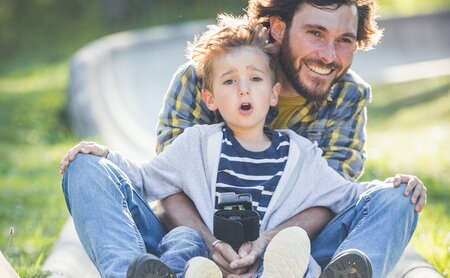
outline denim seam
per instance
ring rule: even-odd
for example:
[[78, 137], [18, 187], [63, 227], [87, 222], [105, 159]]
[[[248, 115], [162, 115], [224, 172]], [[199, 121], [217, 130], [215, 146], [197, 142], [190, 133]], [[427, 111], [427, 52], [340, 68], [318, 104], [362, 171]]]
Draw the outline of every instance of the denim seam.
[[[134, 235], [138, 245], [139, 249], [144, 253], [146, 253], [146, 250], [144, 242], [141, 239], [140, 233], [134, 221], [131, 221], [132, 226], [134, 231]], [[124, 192], [125, 188], [123, 183], [125, 183], [127, 187], [129, 185], [126, 180], [127, 179], [125, 179], [121, 180], [117, 186], [119, 186], [121, 192]], [[131, 213], [128, 208], [127, 202], [123, 197], [122, 200], [123, 209], [127, 210], [131, 218]]]
[[345, 250], [347, 246], [347, 244], [351, 239], [352, 235], [355, 234], [357, 229], [365, 222], [366, 218], [366, 217], [369, 213], [369, 203], [371, 199], [370, 195], [365, 195], [367, 196], [362, 196], [362, 199], [359, 200], [358, 203], [364, 198], [365, 204], [362, 209], [363, 211], [363, 216], [361, 219], [347, 236], [345, 240], [341, 243], [340, 247], [336, 250], [336, 254], [338, 254], [342, 252], [342, 250]]

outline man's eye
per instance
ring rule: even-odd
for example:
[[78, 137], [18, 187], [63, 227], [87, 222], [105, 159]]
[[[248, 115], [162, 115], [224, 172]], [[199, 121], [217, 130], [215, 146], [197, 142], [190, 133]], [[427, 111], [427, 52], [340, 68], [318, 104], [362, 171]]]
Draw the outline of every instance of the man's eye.
[[352, 44], [353, 42], [351, 39], [347, 38], [341, 38], [343, 39], [339, 39], [338, 42], [342, 44]]
[[308, 33], [309, 34], [316, 37], [320, 37], [320, 32], [318, 31], [313, 30], [309, 30]]
[[223, 83], [223, 84], [228, 85], [234, 84], [235, 82], [235, 80], [231, 79], [227, 79], [229, 80], [225, 80]]
[[263, 80], [262, 78], [258, 77], [253, 77], [252, 76], [251, 81], [255, 82], [259, 82]]

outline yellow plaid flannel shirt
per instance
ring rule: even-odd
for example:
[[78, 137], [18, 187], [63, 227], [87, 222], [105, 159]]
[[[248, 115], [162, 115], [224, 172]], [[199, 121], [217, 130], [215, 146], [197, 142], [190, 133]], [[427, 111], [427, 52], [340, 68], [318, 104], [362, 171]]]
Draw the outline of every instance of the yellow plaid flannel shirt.
[[[279, 127], [270, 125], [278, 113], [277, 109], [270, 109], [265, 123], [272, 128], [288, 128], [312, 141], [316, 141], [323, 152], [323, 157], [327, 159], [329, 165], [348, 180], [357, 180], [362, 173], [366, 155], [363, 147], [366, 136], [365, 126], [367, 118], [366, 107], [371, 100], [371, 87], [355, 73], [350, 71], [334, 86], [327, 100], [319, 105], [312, 102], [308, 102], [293, 113], [286, 127]], [[159, 115], [159, 120], [157, 130], [157, 153], [161, 152], [186, 128], [198, 124], [210, 124], [222, 122], [219, 112], [211, 112], [202, 101], [201, 94], [202, 81], [196, 76], [193, 66], [187, 62], [178, 69], [165, 96], [163, 107]]]

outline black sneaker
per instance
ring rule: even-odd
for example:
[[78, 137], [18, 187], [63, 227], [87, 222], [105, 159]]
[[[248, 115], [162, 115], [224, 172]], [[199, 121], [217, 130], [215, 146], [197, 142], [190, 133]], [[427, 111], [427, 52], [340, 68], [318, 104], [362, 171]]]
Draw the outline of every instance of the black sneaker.
[[150, 254], [142, 254], [133, 259], [128, 268], [127, 274], [126, 278], [176, 278], [176, 276], [167, 265], [164, 264], [159, 258], [154, 255]]
[[362, 252], [358, 250], [354, 249], [350, 249], [343, 252], [333, 259], [325, 268], [319, 277], [320, 278], [372, 278], [372, 268], [371, 263], [368, 257]]

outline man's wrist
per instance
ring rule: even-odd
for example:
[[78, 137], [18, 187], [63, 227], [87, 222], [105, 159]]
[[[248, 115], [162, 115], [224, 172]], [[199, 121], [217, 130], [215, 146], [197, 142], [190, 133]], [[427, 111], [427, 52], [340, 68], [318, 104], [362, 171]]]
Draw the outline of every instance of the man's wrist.
[[110, 151], [108, 147], [107, 146], [103, 146], [105, 147], [104, 153], [103, 151], [102, 157], [107, 158], [107, 156], [108, 156]]
[[276, 229], [273, 230], [267, 231], [260, 233], [260, 235], [258, 239], [264, 246], [265, 248], [275, 236], [280, 230]]

